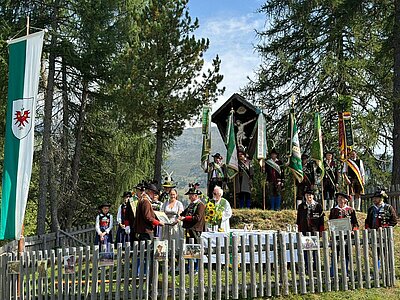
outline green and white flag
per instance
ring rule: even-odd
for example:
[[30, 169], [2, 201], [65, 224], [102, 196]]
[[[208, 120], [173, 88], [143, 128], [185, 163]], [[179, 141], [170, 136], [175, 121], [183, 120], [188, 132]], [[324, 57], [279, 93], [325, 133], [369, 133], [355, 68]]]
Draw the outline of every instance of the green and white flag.
[[44, 31], [35, 33], [9, 41], [9, 67], [8, 98], [6, 118], [6, 125], [3, 174], [2, 183], [1, 216], [0, 239], [20, 239], [31, 177], [33, 154], [35, 113], [39, 79]]
[[316, 165], [320, 168], [321, 172], [321, 177], [322, 179], [324, 175], [323, 154], [322, 134], [321, 125], [320, 115], [317, 111], [315, 114], [314, 123], [314, 134], [313, 141], [311, 147], [311, 158], [315, 161]]
[[233, 117], [234, 111], [232, 110], [230, 115], [229, 117], [227, 129], [226, 143], [227, 149], [227, 161], [226, 159], [227, 172], [228, 178], [231, 179], [235, 177], [238, 172], [238, 159], [237, 154], [236, 139], [234, 129], [234, 124]]
[[201, 166], [204, 171], [207, 172], [208, 166], [209, 155], [211, 151], [211, 108], [207, 106], [205, 106], [204, 108], [203, 106], [202, 123], [202, 127], [203, 141], [202, 145], [201, 162]]
[[287, 151], [288, 157], [288, 166], [295, 178], [299, 182], [303, 182], [303, 172], [302, 167], [301, 154], [298, 131], [294, 114], [294, 109], [291, 109], [289, 117], [288, 132], [288, 147]]

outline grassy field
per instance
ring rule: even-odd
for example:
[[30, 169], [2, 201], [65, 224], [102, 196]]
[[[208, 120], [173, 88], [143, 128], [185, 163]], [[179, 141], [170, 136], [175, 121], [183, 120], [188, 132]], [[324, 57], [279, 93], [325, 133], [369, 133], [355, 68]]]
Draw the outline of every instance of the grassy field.
[[[271, 229], [276, 230], [286, 230], [288, 224], [294, 225], [296, 221], [296, 211], [292, 210], [283, 210], [278, 212], [258, 210], [259, 209], [235, 209], [233, 212], [233, 216], [231, 219], [231, 224], [232, 228], [243, 228], [243, 223], [253, 223], [255, 229], [262, 229], [267, 230]], [[320, 299], [325, 300], [346, 299], [350, 300], [361, 299], [375, 299], [396, 300], [400, 299], [400, 285], [398, 281], [396, 288], [380, 288], [346, 291], [332, 292], [319, 294], [301, 295], [291, 295], [283, 297], [274, 297], [277, 299], [291, 299], [295, 300], [300, 299]], [[400, 224], [394, 228], [395, 246], [396, 271], [397, 279], [400, 274]], [[364, 229], [364, 225], [366, 214], [364, 213], [357, 213], [357, 218], [361, 229]], [[329, 212], [326, 212], [326, 221], [328, 220]]]

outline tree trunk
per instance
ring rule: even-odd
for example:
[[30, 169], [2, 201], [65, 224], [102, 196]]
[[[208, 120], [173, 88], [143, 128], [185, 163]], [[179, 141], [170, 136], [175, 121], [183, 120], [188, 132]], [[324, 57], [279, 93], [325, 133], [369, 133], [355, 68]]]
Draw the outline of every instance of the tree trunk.
[[61, 164], [61, 181], [60, 192], [62, 195], [66, 195], [66, 193], [69, 189], [68, 190], [69, 174], [69, 153], [68, 148], [69, 122], [68, 95], [67, 78], [67, 72], [65, 58], [62, 58], [62, 92], [63, 114], [62, 126], [61, 149], [64, 151], [61, 151], [61, 161], [60, 166]]
[[40, 235], [45, 233], [46, 208], [46, 204], [48, 189], [48, 182], [49, 174], [48, 174], [50, 159], [49, 155], [51, 142], [52, 109], [53, 102], [55, 70], [55, 61], [56, 57], [54, 50], [56, 43], [56, 34], [52, 35], [49, 59], [49, 70], [45, 100], [44, 111], [44, 123], [41, 158], [40, 163], [39, 188], [38, 213], [37, 214], [37, 226], [36, 233]]
[[154, 178], [158, 183], [158, 187], [160, 187], [162, 182], [161, 181], [162, 179], [161, 170], [163, 159], [163, 146], [164, 130], [163, 109], [162, 107], [159, 107], [157, 113], [157, 120], [158, 120], [157, 124], [156, 139], [156, 150], [155, 159], [154, 174]]
[[395, 21], [393, 31], [394, 64], [393, 92], [393, 157], [392, 180], [392, 185], [400, 184], [400, 121], [400, 0], [395, 0]]
[[49, 159], [49, 176], [48, 180], [50, 188], [49, 190], [50, 198], [51, 220], [51, 232], [55, 232], [59, 230], [60, 227], [58, 217], [58, 207], [59, 201], [58, 186], [55, 179], [55, 165], [56, 165], [53, 147], [50, 147]]
[[78, 189], [79, 172], [79, 168], [81, 157], [82, 141], [83, 137], [84, 123], [86, 115], [86, 109], [88, 98], [88, 80], [83, 80], [82, 94], [77, 126], [76, 127], [76, 134], [75, 147], [71, 170], [71, 196], [69, 200], [69, 207], [72, 208], [68, 211], [66, 221], [66, 227], [69, 228], [73, 225], [74, 210], [75, 212], [78, 203], [77, 198], [79, 196]]

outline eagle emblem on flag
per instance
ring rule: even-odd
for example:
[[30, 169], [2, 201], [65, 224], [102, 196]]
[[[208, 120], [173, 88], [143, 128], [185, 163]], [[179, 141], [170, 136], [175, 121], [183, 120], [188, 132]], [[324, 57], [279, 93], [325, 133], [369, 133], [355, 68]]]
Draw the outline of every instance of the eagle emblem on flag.
[[30, 131], [32, 127], [32, 122], [33, 102], [33, 97], [28, 98], [24, 98], [13, 101], [12, 126], [12, 131], [15, 137], [19, 139], [22, 139], [26, 137]]

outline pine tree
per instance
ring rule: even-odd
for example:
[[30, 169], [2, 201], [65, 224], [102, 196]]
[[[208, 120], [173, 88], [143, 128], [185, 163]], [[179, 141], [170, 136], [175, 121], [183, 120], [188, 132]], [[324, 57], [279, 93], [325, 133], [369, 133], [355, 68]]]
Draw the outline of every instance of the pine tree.
[[131, 39], [121, 58], [120, 70], [122, 76], [129, 75], [129, 81], [119, 78], [120, 84], [119, 98], [125, 111], [125, 120], [132, 123], [133, 127], [146, 129], [150, 128], [156, 137], [156, 145], [154, 179], [161, 183], [161, 168], [164, 151], [175, 137], [180, 135], [187, 122], [194, 118], [199, 117], [202, 106], [216, 100], [217, 96], [222, 93], [223, 89], [219, 89], [218, 85], [222, 79], [219, 70], [220, 61], [218, 56], [214, 59], [211, 68], [203, 72], [204, 62], [202, 55], [209, 48], [209, 41], [205, 39], [196, 39], [194, 32], [199, 26], [198, 19], [192, 21], [186, 6], [188, 1], [182, 0], [177, 1], [167, 0], [151, 0], [136, 19], [135, 26], [140, 29], [137, 35]]
[[[247, 96], [264, 107], [271, 118], [269, 122], [274, 131], [270, 136], [279, 136], [282, 140], [283, 134], [279, 130], [287, 120], [285, 113], [291, 95], [297, 95], [296, 109], [303, 148], [306, 152], [310, 147], [312, 132], [312, 114], [318, 109], [321, 113], [324, 142], [327, 149], [337, 149], [337, 113], [343, 109], [339, 104], [342, 98], [352, 99], [351, 108], [356, 147], [364, 158], [370, 157], [376, 148], [384, 146], [391, 142], [390, 129], [386, 115], [391, 114], [390, 100], [391, 96], [387, 94], [390, 82], [390, 67], [386, 56], [382, 54], [390, 28], [392, 4], [386, 2], [345, 0], [341, 1], [268, 1], [261, 7], [260, 12], [265, 14], [267, 19], [265, 30], [258, 32], [260, 40], [257, 48], [265, 63], [261, 65], [256, 78], [246, 89]], [[371, 132], [379, 133], [369, 138]]]

